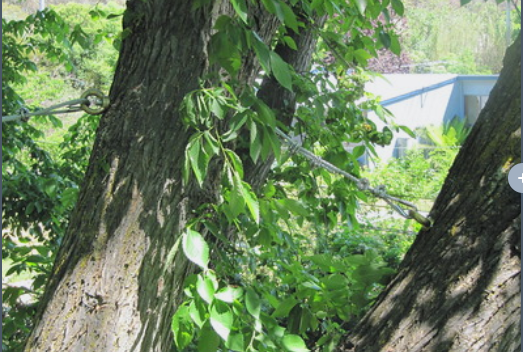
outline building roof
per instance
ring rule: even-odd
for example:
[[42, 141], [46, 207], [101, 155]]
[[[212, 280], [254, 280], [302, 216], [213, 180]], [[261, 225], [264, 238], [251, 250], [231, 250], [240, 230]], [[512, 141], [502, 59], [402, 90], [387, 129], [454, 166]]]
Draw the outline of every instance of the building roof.
[[384, 74], [365, 85], [365, 90], [377, 96], [381, 97], [381, 101], [383, 106], [412, 97], [454, 83], [459, 80], [476, 81], [480, 80], [484, 81], [497, 80], [498, 75], [468, 75], [446, 74]]

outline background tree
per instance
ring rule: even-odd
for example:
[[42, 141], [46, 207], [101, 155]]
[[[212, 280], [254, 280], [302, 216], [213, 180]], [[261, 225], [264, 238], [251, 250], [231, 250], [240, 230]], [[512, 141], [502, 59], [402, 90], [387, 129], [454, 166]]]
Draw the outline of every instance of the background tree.
[[521, 161], [520, 93], [521, 45], [519, 36], [506, 53], [503, 69], [486, 105], [454, 163], [430, 215], [435, 221], [431, 228], [420, 232], [401, 265], [399, 272], [373, 308], [347, 338], [340, 351], [374, 352], [381, 351], [519, 351], [521, 347], [520, 320], [521, 280], [520, 276], [521, 254], [520, 250], [521, 210], [520, 195], [510, 188], [507, 178], [510, 168]]
[[[413, 0], [406, 0], [405, 5], [406, 10], [404, 19], [407, 27], [402, 38], [403, 49], [408, 55], [412, 62], [409, 68], [411, 73], [444, 73], [467, 74], [496, 74], [500, 72], [503, 56], [506, 49], [519, 33], [521, 20], [520, 9], [517, 2], [500, 0], [492, 1], [472, 1], [468, 0], [458, 1], [432, 0], [423, 1]], [[507, 6], [510, 8], [510, 19], [508, 23], [506, 17]], [[509, 38], [507, 42], [507, 31]]]

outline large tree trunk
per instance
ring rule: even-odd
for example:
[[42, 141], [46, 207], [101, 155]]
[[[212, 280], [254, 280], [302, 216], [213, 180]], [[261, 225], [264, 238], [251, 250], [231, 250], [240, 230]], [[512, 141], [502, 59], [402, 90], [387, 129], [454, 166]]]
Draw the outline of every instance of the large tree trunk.
[[520, 95], [521, 91], [520, 77], [521, 69], [520, 38], [507, 51], [502, 72], [478, 121], [456, 159], [430, 215], [434, 220], [433, 227], [420, 233], [406, 257], [398, 274], [373, 308], [347, 338], [339, 350], [359, 352], [468, 352], [489, 351], [506, 352], [521, 351], [520, 321], [520, 264], [521, 196], [510, 188], [507, 177], [510, 168], [521, 161]]
[[[233, 14], [229, 1], [217, 1], [196, 11], [192, 11], [193, 1], [152, 0], [129, 0], [123, 26], [131, 33], [124, 41], [111, 93], [111, 106], [102, 119], [81, 194], [42, 301], [39, 318], [26, 346], [26, 351], [169, 351], [174, 347], [170, 326], [172, 316], [182, 296], [182, 285], [185, 277], [192, 269], [184, 255], [177, 252], [172, 256], [173, 247], [198, 205], [213, 201], [220, 182], [207, 182], [201, 190], [194, 182], [184, 187], [181, 180], [184, 152], [189, 136], [180, 119], [178, 111], [182, 98], [190, 91], [199, 88], [199, 81], [214, 68], [209, 67], [208, 47], [214, 21], [222, 14]], [[258, 33], [266, 42], [270, 42], [280, 22], [256, 5], [250, 4], [250, 15], [256, 19]], [[301, 38], [297, 38], [300, 55], [282, 56], [303, 71], [308, 64], [314, 42], [312, 34], [304, 31]], [[252, 53], [245, 58], [239, 76], [246, 85], [252, 84], [260, 69]], [[219, 175], [209, 175], [208, 180], [219, 180]], [[273, 95], [284, 97], [278, 89]], [[273, 107], [279, 102], [269, 102]]]

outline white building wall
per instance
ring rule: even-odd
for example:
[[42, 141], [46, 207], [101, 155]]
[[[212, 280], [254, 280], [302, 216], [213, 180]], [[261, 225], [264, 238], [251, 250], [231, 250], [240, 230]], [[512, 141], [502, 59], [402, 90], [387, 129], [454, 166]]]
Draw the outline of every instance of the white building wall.
[[[398, 125], [406, 126], [412, 130], [421, 127], [432, 125], [440, 125], [456, 116], [465, 117], [465, 96], [488, 96], [495, 83], [494, 77], [484, 78], [477, 76], [461, 76], [450, 74], [389, 74], [366, 84], [366, 90], [376, 96], [381, 97], [382, 105], [390, 111], [394, 117], [393, 121]], [[396, 148], [403, 148], [412, 144], [416, 141], [403, 131], [395, 133], [391, 145], [383, 147], [375, 146], [379, 159], [386, 160], [398, 154]], [[369, 111], [369, 118], [376, 123], [379, 131], [386, 125], [375, 114]]]

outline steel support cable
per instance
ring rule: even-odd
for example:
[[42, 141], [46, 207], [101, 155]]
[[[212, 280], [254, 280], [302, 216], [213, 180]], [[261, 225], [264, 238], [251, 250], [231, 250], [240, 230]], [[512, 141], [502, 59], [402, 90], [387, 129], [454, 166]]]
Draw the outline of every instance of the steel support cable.
[[[368, 191], [376, 197], [381, 198], [393, 208], [398, 213], [402, 216], [408, 219], [413, 219], [427, 227], [431, 226], [430, 220], [419, 214], [416, 206], [412, 203], [402, 199], [388, 195], [383, 185], [374, 188], [370, 187], [369, 181], [364, 178], [360, 179], [335, 166], [308, 150], [302, 147], [280, 129], [276, 128], [274, 132], [289, 145], [292, 152], [297, 152], [308, 159], [312, 164], [325, 169], [333, 173], [339, 174], [352, 181], [362, 191]], [[110, 105], [109, 98], [96, 89], [90, 89], [82, 94], [80, 98], [55, 105], [32, 112], [22, 109], [19, 114], [2, 116], [2, 123], [19, 120], [26, 121], [33, 116], [50, 115], [83, 111], [89, 114], [94, 115], [103, 113]], [[401, 204], [409, 208], [407, 212], [396, 203]]]
[[4, 116], [2, 116], [2, 123], [21, 120], [25, 122], [32, 116], [52, 115], [82, 111], [92, 115], [102, 114], [110, 106], [109, 98], [96, 89], [90, 89], [82, 94], [80, 98], [61, 103], [42, 109], [31, 112], [24, 108], [20, 110], [19, 114]]
[[[399, 214], [405, 218], [414, 220], [426, 227], [431, 227], [431, 221], [419, 213], [415, 204], [397, 197], [391, 196], [386, 193], [385, 186], [381, 185], [373, 188], [370, 185], [368, 180], [364, 178], [360, 179], [337, 167], [301, 146], [290, 137], [277, 127], [274, 132], [290, 146], [290, 150], [293, 152], [297, 152], [309, 160], [313, 165], [324, 168], [328, 171], [341, 175], [355, 183], [356, 187], [362, 191], [366, 191], [370, 193], [374, 196], [384, 200], [388, 204]], [[402, 204], [410, 209], [405, 210], [396, 203]]]

